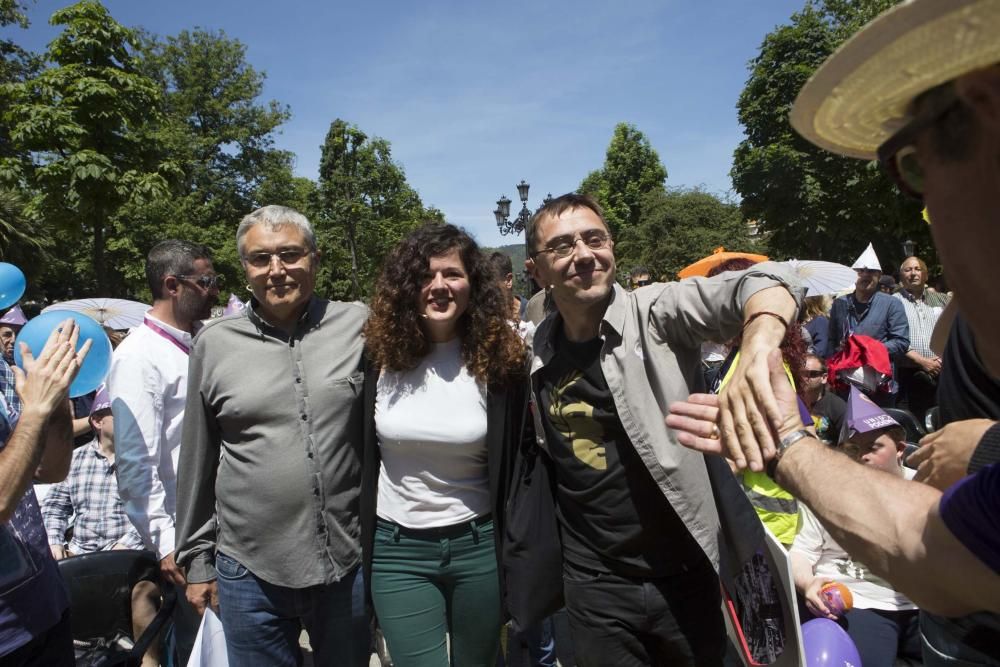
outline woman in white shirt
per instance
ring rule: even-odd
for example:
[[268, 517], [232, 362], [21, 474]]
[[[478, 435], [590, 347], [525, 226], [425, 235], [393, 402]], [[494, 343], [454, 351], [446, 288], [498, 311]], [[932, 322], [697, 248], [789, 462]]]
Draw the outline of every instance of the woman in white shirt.
[[[790, 551], [795, 588], [804, 596], [807, 609], [815, 615], [840, 622], [855, 643], [865, 667], [893, 667], [897, 657], [921, 658], [917, 608], [908, 598], [894, 590], [888, 582], [876, 576], [862, 563], [851, 558], [834, 540], [806, 506], [799, 504], [803, 522]], [[860, 432], [864, 427], [862, 419], [851, 425], [851, 435], [843, 450], [861, 463], [900, 477], [912, 478], [913, 471], [902, 467], [905, 433], [902, 428], [880, 410], [871, 405], [881, 415], [879, 420], [868, 422], [891, 425]], [[821, 587], [830, 582], [841, 583], [851, 590], [854, 607], [839, 617], [824, 601], [820, 594]]]
[[364, 333], [371, 363], [365, 382], [367, 420], [361, 514], [365, 571], [370, 574], [370, 595], [390, 652], [398, 667], [449, 665], [448, 635], [452, 665], [494, 665], [502, 618], [501, 584], [497, 559], [507, 454], [522, 428], [525, 375], [524, 348], [516, 332], [507, 323], [509, 304], [488, 261], [467, 233], [451, 225], [429, 224], [411, 233], [386, 257]]

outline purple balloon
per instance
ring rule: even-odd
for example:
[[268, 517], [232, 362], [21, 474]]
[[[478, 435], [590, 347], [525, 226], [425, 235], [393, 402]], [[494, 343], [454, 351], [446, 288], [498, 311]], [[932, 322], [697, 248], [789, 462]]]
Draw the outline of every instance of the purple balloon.
[[802, 625], [802, 634], [807, 667], [862, 667], [862, 663], [856, 646], [845, 630], [832, 620], [824, 618], [819, 618], [808, 621]]

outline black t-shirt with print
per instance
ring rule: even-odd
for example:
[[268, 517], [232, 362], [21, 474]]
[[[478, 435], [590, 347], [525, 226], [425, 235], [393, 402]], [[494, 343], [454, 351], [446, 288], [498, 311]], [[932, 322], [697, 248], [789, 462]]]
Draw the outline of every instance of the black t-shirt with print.
[[565, 558], [576, 565], [598, 571], [608, 571], [627, 576], [661, 576], [678, 572], [684, 564], [696, 562], [702, 552], [651, 477], [624, 430], [599, 362], [601, 338], [578, 344], [568, 341], [560, 330], [556, 338], [556, 355], [541, 373], [541, 407], [546, 438], [556, 471], [558, 513]]
[[813, 405], [810, 412], [820, 440], [832, 445], [838, 445], [843, 435], [843, 424], [846, 411], [846, 402], [831, 391], [826, 391], [822, 397]]

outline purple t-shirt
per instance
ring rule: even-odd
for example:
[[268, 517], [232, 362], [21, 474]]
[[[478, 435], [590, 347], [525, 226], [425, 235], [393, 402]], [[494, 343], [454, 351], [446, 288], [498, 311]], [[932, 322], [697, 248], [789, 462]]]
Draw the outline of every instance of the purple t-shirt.
[[[68, 598], [64, 583], [51, 554], [38, 502], [33, 487], [29, 487], [21, 499], [11, 519], [5, 523], [0, 523], [0, 657], [7, 654], [54, 626], [68, 606]], [[8, 409], [4, 399], [0, 396], [0, 449], [4, 448], [17, 422]]]
[[945, 524], [960, 542], [996, 573], [1000, 575], [1000, 463], [995, 463], [983, 468], [978, 472], [956, 483], [946, 490], [940, 501], [940, 514]]

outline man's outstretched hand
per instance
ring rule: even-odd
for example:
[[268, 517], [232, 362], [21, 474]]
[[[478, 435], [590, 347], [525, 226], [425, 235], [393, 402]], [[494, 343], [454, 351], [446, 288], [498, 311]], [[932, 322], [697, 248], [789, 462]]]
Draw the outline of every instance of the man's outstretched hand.
[[[727, 456], [740, 469], [748, 467], [756, 471], [763, 470], [764, 464], [774, 456], [776, 435], [784, 434], [801, 427], [796, 395], [784, 371], [780, 350], [772, 350], [764, 359], [767, 382], [762, 383], [759, 371], [760, 358], [747, 368], [747, 379], [742, 392], [728, 395], [728, 399], [711, 394], [692, 394], [687, 400], [672, 404], [666, 420], [667, 426], [677, 431], [679, 442], [686, 447], [705, 453]], [[763, 409], [755, 397], [762, 393], [765, 385], [773, 408], [763, 415]], [[767, 440], [757, 437], [762, 428], [767, 431]], [[733, 410], [742, 416], [734, 417]]]

